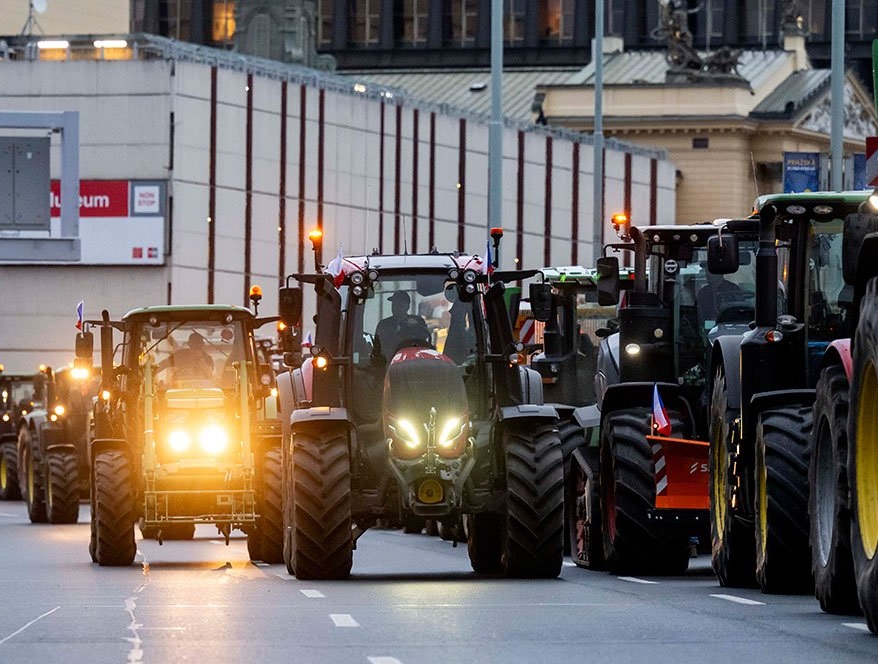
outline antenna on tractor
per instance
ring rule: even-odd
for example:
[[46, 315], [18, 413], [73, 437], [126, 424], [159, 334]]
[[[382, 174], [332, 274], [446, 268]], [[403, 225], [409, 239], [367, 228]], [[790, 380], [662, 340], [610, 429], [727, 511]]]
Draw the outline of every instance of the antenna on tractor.
[[403, 234], [404, 255], [408, 255], [407, 242], [406, 214], [402, 214]]
[[754, 186], [756, 194], [756, 198], [760, 197], [759, 196], [759, 192], [758, 183], [755, 162], [752, 150], [750, 153], [751, 162], [751, 166], [754, 180]]
[[35, 14], [43, 14], [47, 8], [47, 0], [29, 0], [28, 16], [26, 22], [22, 28], [21, 35], [26, 36], [32, 35], [35, 26], [42, 34], [43, 30], [36, 18]]

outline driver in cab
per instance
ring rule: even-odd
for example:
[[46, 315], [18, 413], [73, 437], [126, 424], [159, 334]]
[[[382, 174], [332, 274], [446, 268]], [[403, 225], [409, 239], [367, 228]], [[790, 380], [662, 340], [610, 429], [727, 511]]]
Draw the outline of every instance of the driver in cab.
[[391, 316], [382, 319], [376, 327], [375, 336], [380, 346], [381, 351], [389, 363], [400, 344], [411, 337], [411, 333], [405, 331], [409, 328], [423, 326], [423, 331], [428, 333], [426, 322], [420, 316], [408, 315], [411, 299], [407, 292], [398, 290], [388, 299], [391, 303]]
[[204, 338], [197, 332], [192, 332], [188, 338], [186, 347], [178, 349], [157, 365], [158, 372], [171, 367], [173, 381], [208, 379], [213, 378], [214, 360], [204, 347]]

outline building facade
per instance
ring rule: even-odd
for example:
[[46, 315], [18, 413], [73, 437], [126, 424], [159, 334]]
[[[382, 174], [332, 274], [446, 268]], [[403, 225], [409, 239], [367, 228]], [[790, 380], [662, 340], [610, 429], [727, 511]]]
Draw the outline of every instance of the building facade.
[[[9, 111], [78, 111], [80, 126], [80, 223], [83, 261], [51, 264], [9, 260], [0, 266], [0, 361], [11, 371], [30, 371], [37, 363], [65, 364], [71, 359], [76, 304], [84, 299], [86, 318], [97, 318], [103, 308], [115, 316], [144, 305], [216, 302], [245, 305], [250, 285], [259, 283], [264, 290], [263, 312], [276, 312], [276, 287], [289, 273], [315, 270], [314, 262], [328, 263], [338, 253], [457, 251], [484, 253], [488, 236], [488, 128], [484, 119], [461, 110], [424, 103], [385, 88], [280, 63], [152, 37], [133, 40], [111, 50], [95, 48], [92, 36], [68, 37], [68, 47], [52, 53], [12, 40], [15, 57], [0, 61], [0, 106]], [[594, 255], [592, 148], [590, 136], [511, 122], [504, 127], [503, 219], [508, 235], [501, 248], [501, 267], [508, 268], [591, 262]], [[637, 215], [662, 223], [674, 222], [674, 167], [663, 152], [610, 141], [606, 147], [606, 170], [599, 192], [609, 209], [630, 205]], [[93, 188], [123, 190], [118, 212], [93, 211]], [[305, 235], [315, 225], [324, 228], [324, 251], [315, 258]], [[51, 139], [52, 177], [59, 172], [59, 139]], [[144, 212], [164, 221], [143, 237]], [[27, 231], [0, 230], [0, 237], [27, 237]], [[47, 203], [56, 206], [56, 192], [45, 191]], [[112, 243], [118, 250], [111, 259], [107, 247]]]
[[[334, 56], [340, 69], [411, 67], [486, 66], [489, 62], [491, 0], [289, 0], [280, 3], [263, 0], [131, 0], [131, 32], [147, 32], [213, 46], [233, 48], [237, 36], [240, 50], [268, 45], [272, 40], [282, 40], [283, 23], [267, 20], [272, 6], [301, 5], [306, 14], [315, 14], [314, 39], [318, 52]], [[830, 59], [832, 0], [676, 0], [687, 13], [688, 28], [698, 49], [710, 50], [722, 45], [738, 48], [770, 48], [782, 45], [784, 18], [800, 19], [809, 56], [816, 67], [827, 67]], [[594, 3], [589, 0], [504, 0], [505, 65], [512, 66], [550, 66], [583, 65], [591, 60], [590, 46], [594, 33]], [[626, 50], [660, 48], [664, 41], [655, 34], [662, 10], [659, 0], [605, 0], [605, 35], [622, 37]], [[871, 43], [878, 31], [878, 0], [845, 0], [845, 54], [847, 65], [871, 85]]]

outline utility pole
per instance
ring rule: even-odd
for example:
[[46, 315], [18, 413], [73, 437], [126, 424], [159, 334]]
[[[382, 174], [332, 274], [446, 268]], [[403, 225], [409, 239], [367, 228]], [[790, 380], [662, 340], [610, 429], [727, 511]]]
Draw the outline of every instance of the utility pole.
[[603, 172], [604, 168], [603, 151], [604, 144], [602, 124], [603, 49], [604, 15], [604, 0], [596, 0], [595, 9], [595, 36], [592, 55], [594, 66], [594, 122], [593, 145], [594, 152], [593, 171], [593, 254], [595, 263], [602, 255], [603, 233]]

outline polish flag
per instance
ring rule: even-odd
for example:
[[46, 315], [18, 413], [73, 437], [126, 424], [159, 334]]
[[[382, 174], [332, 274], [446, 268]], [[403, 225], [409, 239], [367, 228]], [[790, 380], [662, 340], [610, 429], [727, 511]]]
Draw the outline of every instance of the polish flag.
[[667, 411], [663, 403], [657, 388], [657, 384], [654, 384], [653, 404], [652, 413], [652, 428], [654, 432], [660, 435], [667, 436], [671, 435], [672, 429], [671, 424], [669, 420]]

